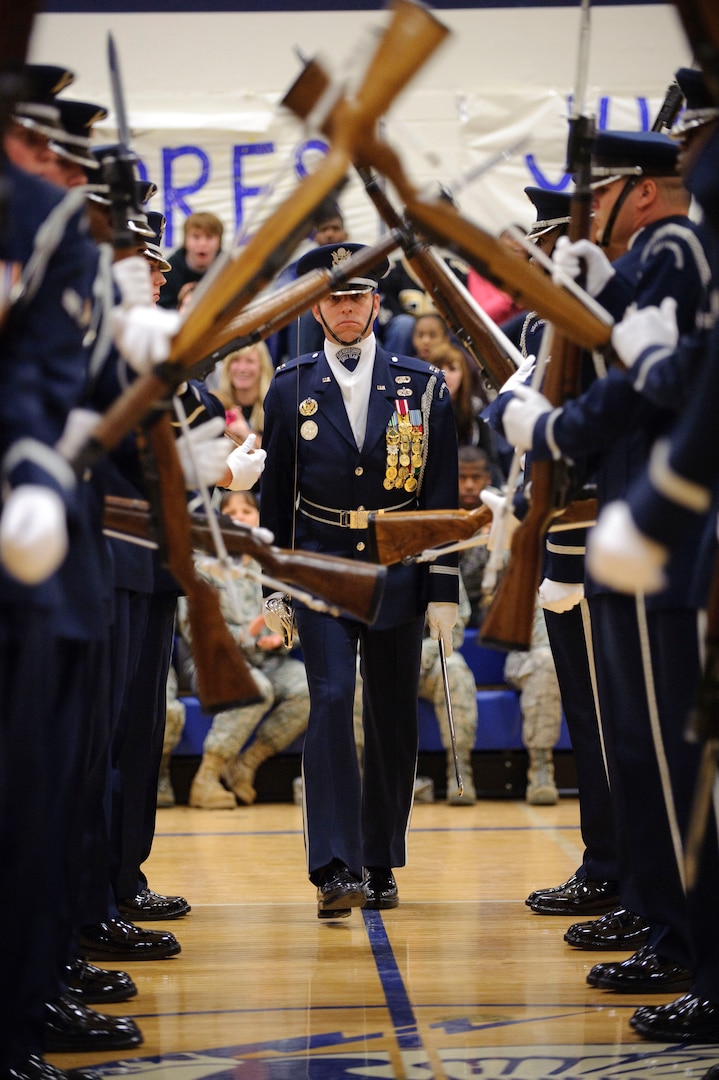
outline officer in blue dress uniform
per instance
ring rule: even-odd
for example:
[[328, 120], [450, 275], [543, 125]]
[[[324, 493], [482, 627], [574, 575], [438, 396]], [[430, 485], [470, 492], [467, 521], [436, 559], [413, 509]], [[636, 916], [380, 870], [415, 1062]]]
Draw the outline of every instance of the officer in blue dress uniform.
[[[596, 964], [587, 977], [590, 985], [618, 991], [665, 992], [688, 987], [695, 958], [688, 922], [679, 839], [686, 824], [688, 804], [680, 789], [696, 764], [696, 750], [683, 740], [683, 728], [699, 668], [696, 609], [690, 601], [690, 586], [702, 538], [700, 526], [688, 534], [667, 568], [667, 586], [653, 597], [628, 597], [603, 588], [587, 574], [585, 586], [592, 615], [600, 706], [606, 730], [610, 780], [619, 841], [620, 895], [626, 906], [644, 917], [651, 928], [649, 942], [622, 964]], [[588, 290], [618, 319], [632, 302], [645, 307], [672, 295], [680, 329], [690, 333], [708, 310], [711, 272], [698, 229], [688, 218], [689, 196], [676, 174], [677, 145], [660, 134], [605, 132], [596, 137], [592, 168], [601, 184], [593, 200], [599, 223], [611, 222], [617, 236], [627, 233], [628, 251], [611, 265], [597, 247], [584, 240], [555, 250], [554, 262], [576, 277], [580, 258], [586, 261]], [[555, 410], [541, 395], [524, 386], [502, 397], [500, 407], [505, 435], [515, 445], [543, 459], [564, 456], [574, 460], [598, 454], [596, 473], [599, 506], [624, 495], [633, 478], [641, 473], [654, 440], [671, 430], [691, 384], [692, 369], [684, 369], [684, 381], [673, 379], [673, 391], [661, 402], [615, 367], [577, 399]], [[628, 186], [622, 175], [630, 175], [630, 189], [617, 213], [613, 209]]]
[[[95, 744], [96, 706], [102, 696], [109, 599], [94, 500], [84, 479], [76, 478], [58, 449], [67, 416], [81, 398], [87, 374], [84, 345], [98, 255], [86, 229], [83, 193], [66, 193], [11, 165], [3, 166], [2, 260], [7, 271], [20, 273], [23, 287], [7, 304], [2, 337], [0, 447], [4, 495], [0, 529], [0, 605], [1, 779], [0, 857], [6, 886], [0, 897], [2, 925], [20, 928], [5, 940], [2, 969], [3, 1009], [0, 1018], [0, 1065], [4, 1074], [23, 1080], [50, 1080], [67, 1075], [44, 1062], [46, 1003], [61, 993], [77, 900], [84, 800], [84, 776]], [[23, 140], [23, 131], [38, 136], [38, 112], [28, 125], [21, 123], [7, 135], [6, 146]], [[118, 1019], [117, 1024], [132, 1046], [141, 1040], [133, 1021]], [[57, 111], [45, 104], [41, 125], [57, 124]], [[52, 216], [54, 227], [43, 234], [40, 230]]]
[[[701, 351], [701, 369], [690, 390], [690, 400], [670, 438], [653, 446], [650, 467], [630, 489], [625, 502], [612, 503], [600, 517], [590, 547], [591, 568], [601, 582], [624, 591], [639, 587], [651, 593], [660, 588], [671, 552], [698, 520], [707, 520], [708, 541], [697, 564], [694, 591], [697, 607], [706, 608], [710, 588], [716, 588], [717, 547], [716, 526], [719, 497], [719, 463], [714, 435], [719, 398], [717, 322], [713, 318], [694, 335], [677, 340], [676, 327], [658, 308], [629, 315], [614, 333], [615, 345], [634, 376], [655, 384], [664, 367], [682, 364], [681, 357]], [[695, 958], [689, 992], [666, 1004], [638, 1009], [631, 1024], [640, 1035], [657, 1041], [719, 1042], [719, 856], [716, 803], [708, 815], [696, 879], [688, 890], [687, 903]], [[679, 131], [685, 183], [703, 210], [703, 219], [716, 241], [719, 231], [719, 188], [717, 184], [719, 153], [719, 104], [712, 98], [699, 71], [681, 68], [676, 78], [687, 100]], [[709, 713], [691, 719], [687, 729], [699, 738], [716, 738], [716, 717], [712, 697]], [[716, 694], [711, 665], [708, 693]], [[715, 284], [709, 310], [717, 312]], [[675, 789], [677, 798], [687, 794], [685, 784]], [[712, 247], [712, 261], [716, 277], [716, 246]], [[690, 790], [699, 780], [690, 773]]]
[[[537, 914], [578, 916], [612, 912], [598, 931], [595, 924], [581, 924], [580, 935], [586, 936], [586, 925], [592, 926], [593, 948], [599, 947], [598, 933], [608, 938], [607, 947], [617, 948], [630, 931], [627, 912], [615, 913], [618, 902], [618, 870], [613, 816], [603, 743], [604, 739], [594, 691], [594, 670], [590, 618], [583, 587], [586, 529], [575, 529], [548, 534], [545, 544], [544, 576], [539, 591], [577, 770], [580, 811], [580, 827], [585, 848], [581, 864], [570, 878], [558, 886], [535, 889], [526, 900], [527, 905]], [[550, 257], [558, 238], [567, 234], [571, 208], [571, 194], [531, 186], [523, 189], [536, 209], [536, 219], [527, 236]], [[527, 358], [538, 355], [545, 323], [534, 311], [517, 316], [504, 327]], [[485, 414], [491, 419], [496, 411], [491, 405]], [[529, 382], [532, 373], [523, 376]]]
[[[313, 307], [314, 318], [325, 327], [324, 351], [302, 356], [278, 368], [265, 400], [266, 469], [262, 485], [261, 520], [281, 545], [365, 560], [367, 512], [457, 507], [458, 497], [457, 447], [452, 408], [442, 372], [416, 359], [390, 355], [377, 346], [372, 327], [379, 308], [378, 274], [354, 280]], [[310, 880], [317, 886], [319, 918], [349, 916], [352, 906], [395, 907], [399, 900], [392, 868], [404, 865], [417, 755], [417, 703], [421, 643], [426, 609], [433, 638], [441, 636], [451, 653], [451, 629], [456, 619], [459, 583], [456, 557], [446, 557], [428, 566], [391, 566], [379, 614], [372, 627], [295, 604], [295, 615], [310, 687], [310, 713], [303, 754], [305, 846]], [[363, 713], [365, 736], [363, 783], [360, 778], [353, 737], [353, 701], [358, 647], [364, 684]], [[302, 258], [297, 272], [336, 265], [362, 245], [348, 244], [322, 247]], [[274, 630], [280, 625], [277, 608], [283, 601], [273, 596], [266, 601], [265, 619]]]

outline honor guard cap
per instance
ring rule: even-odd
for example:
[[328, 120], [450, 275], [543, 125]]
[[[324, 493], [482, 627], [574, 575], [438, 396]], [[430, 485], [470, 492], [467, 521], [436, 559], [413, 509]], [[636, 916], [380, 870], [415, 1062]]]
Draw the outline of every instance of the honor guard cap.
[[601, 186], [625, 176], [649, 176], [656, 177], [677, 175], [678, 145], [670, 137], [658, 132], [603, 131], [596, 135], [592, 148], [592, 187]]
[[164, 215], [157, 211], [147, 211], [147, 222], [152, 232], [152, 238], [146, 242], [143, 254], [149, 259], [159, 264], [159, 269], [163, 272], [168, 272], [173, 268], [165, 258], [161, 250], [161, 245], [164, 234], [166, 219]]
[[[297, 265], [297, 277], [318, 269], [327, 270], [334, 270], [341, 267], [342, 263], [357, 252], [365, 249], [367, 245], [357, 243], [343, 242], [339, 244], [326, 245], [313, 249], [300, 258]], [[384, 257], [366, 276], [353, 278], [333, 288], [333, 293], [361, 294], [378, 288], [379, 280], [389, 272], [389, 261]]]
[[[110, 189], [108, 180], [103, 168], [106, 159], [118, 158], [127, 153], [126, 149], [118, 144], [104, 144], [92, 147], [93, 169], [90, 183], [87, 188], [89, 199], [105, 206], [110, 206]], [[157, 185], [148, 180], [134, 179], [135, 191], [134, 203], [136, 208], [142, 207], [158, 190]], [[146, 213], [140, 212], [137, 216], [130, 218], [127, 223], [130, 230], [136, 232], [141, 236], [152, 240], [152, 231], [148, 225]], [[134, 155], [130, 154], [130, 162], [134, 164]]]
[[674, 76], [685, 99], [685, 107], [675, 133], [679, 138], [687, 132], [719, 118], [719, 110], [712, 95], [707, 88], [701, 71], [691, 68], [680, 68]]
[[90, 150], [94, 124], [107, 118], [108, 112], [102, 105], [68, 99], [56, 99], [55, 104], [59, 111], [62, 133], [52, 138], [50, 145], [57, 154], [92, 169], [96, 167], [96, 161]]
[[569, 193], [550, 190], [534, 186], [527, 186], [523, 190], [536, 209], [537, 217], [527, 233], [527, 239], [532, 241], [537, 239], [554, 228], [568, 224], [570, 220], [570, 209], [571, 197]]
[[24, 64], [21, 76], [22, 87], [21, 91], [22, 99], [13, 106], [13, 119], [22, 126], [37, 131], [48, 138], [58, 138], [62, 136], [63, 130], [55, 97], [58, 93], [73, 82], [75, 77], [74, 72], [62, 66], [43, 64]]

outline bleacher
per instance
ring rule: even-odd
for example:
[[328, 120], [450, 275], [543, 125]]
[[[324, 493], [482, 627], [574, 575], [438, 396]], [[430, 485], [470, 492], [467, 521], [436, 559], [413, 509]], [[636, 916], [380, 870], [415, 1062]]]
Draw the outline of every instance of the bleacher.
[[[484, 647], [477, 639], [477, 630], [466, 630], [461, 651], [474, 675], [477, 687], [478, 725], [473, 754], [473, 768], [478, 795], [485, 797], [524, 798], [527, 759], [521, 736], [522, 718], [518, 691], [508, 686], [504, 679], [504, 652]], [[178, 801], [185, 802], [190, 783], [201, 757], [203, 741], [211, 723], [211, 717], [204, 713], [196, 696], [182, 696], [186, 711], [186, 721], [182, 739], [173, 753], [172, 776]], [[281, 753], [263, 764], [257, 774], [258, 801], [292, 801], [292, 779], [299, 774], [302, 739], [298, 739]], [[429, 702], [419, 700], [419, 750], [418, 773], [432, 777], [438, 797], [444, 795], [446, 760], [433, 707]], [[558, 786], [564, 793], [576, 790], [576, 776], [567, 727], [563, 718], [560, 738], [555, 749], [555, 765]]]

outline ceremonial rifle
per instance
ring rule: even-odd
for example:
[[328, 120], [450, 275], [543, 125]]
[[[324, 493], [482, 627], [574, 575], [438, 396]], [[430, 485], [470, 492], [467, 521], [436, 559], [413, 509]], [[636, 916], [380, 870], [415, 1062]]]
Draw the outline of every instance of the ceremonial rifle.
[[719, 8], [714, 0], [674, 0], [678, 11], [689, 43], [696, 59], [701, 66], [705, 82], [717, 104], [719, 104]]
[[[410, 0], [394, 0], [389, 24], [380, 40], [354, 96], [341, 102], [336, 110], [330, 151], [314, 173], [306, 177], [260, 227], [241, 250], [226, 260], [218, 259], [196, 290], [195, 300], [172, 343], [169, 360], [138, 380], [105, 412], [84, 447], [73, 463], [77, 469], [118, 444], [171, 388], [183, 381], [189, 368], [207, 355], [206, 342], [272, 280], [306, 231], [308, 222], [317, 204], [343, 180], [351, 161], [353, 143], [365, 136], [418, 69], [429, 57], [449, 32], [423, 6]], [[316, 103], [317, 83], [312, 91]], [[177, 377], [179, 368], [186, 372]]]
[[[488, 506], [483, 505], [473, 510], [455, 509], [396, 511], [390, 513], [370, 512], [368, 519], [368, 536], [367, 547], [370, 558], [386, 566], [409, 559], [421, 552], [457, 542], [469, 540], [491, 525], [493, 513]], [[577, 498], [568, 503], [553, 519], [552, 526], [566, 528], [595, 523], [597, 513], [597, 502], [595, 498]]]
[[[223, 616], [217, 591], [196, 573], [192, 552], [189, 516], [184, 478], [177, 453], [175, 438], [165, 400], [164, 406], [145, 426], [137, 429], [136, 440], [146, 482], [157, 511], [158, 525], [161, 533], [160, 556], [186, 595], [193, 640], [193, 653], [197, 671], [198, 695], [204, 709], [209, 713], [260, 701], [261, 697], [248, 665]], [[113, 156], [112, 173], [118, 181], [110, 185], [111, 214], [115, 260], [131, 257], [138, 251], [137, 233], [128, 227], [128, 216], [135, 206], [129, 195], [129, 188], [134, 188], [134, 157], [131, 153], [118, 58], [111, 35], [107, 44], [119, 141], [119, 153]]]
[[[544, 556], [545, 537], [553, 519], [567, 504], [572, 484], [568, 466], [564, 459], [554, 460], [531, 462], [531, 496], [527, 513], [512, 536], [509, 559], [480, 628], [480, 638], [484, 644], [509, 651], [530, 649], [534, 616]], [[573, 242], [589, 236], [591, 219], [591, 147], [594, 130], [593, 121], [583, 114], [587, 58], [589, 0], [583, 0], [577, 86], [574, 94], [567, 153], [567, 170], [574, 177], [574, 189], [570, 203], [569, 239]], [[556, 407], [577, 396], [580, 390], [582, 351], [573, 340], [545, 324], [544, 333], [551, 333], [551, 361], [544, 370], [542, 392], [552, 406]]]
[[[221, 514], [217, 518], [227, 553], [237, 558], [247, 555], [255, 559], [269, 575], [289, 585], [293, 585], [324, 601], [333, 615], [343, 614], [371, 624], [378, 613], [386, 576], [386, 568], [375, 563], [354, 560], [312, 552], [281, 549], [262, 540], [252, 528], [234, 522]], [[153, 545], [158, 537], [149, 502], [106, 495], [103, 517], [103, 526], [106, 532], [119, 537], [136, 538]], [[190, 536], [193, 549], [211, 554], [215, 553], [212, 533], [205, 516], [190, 513]]]
[[377, 175], [368, 167], [360, 167], [358, 171], [368, 193], [385, 224], [397, 234], [406, 258], [426, 291], [454, 334], [479, 366], [486, 389], [496, 392], [515, 370], [522, 358], [513, 345], [485, 313], [436, 251], [421, 240], [395, 209], [380, 185]]

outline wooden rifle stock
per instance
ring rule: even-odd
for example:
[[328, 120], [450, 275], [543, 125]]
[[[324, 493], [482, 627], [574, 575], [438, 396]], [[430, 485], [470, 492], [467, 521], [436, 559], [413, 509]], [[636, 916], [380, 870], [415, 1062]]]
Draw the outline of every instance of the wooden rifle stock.
[[[367, 623], [373, 623], [379, 610], [386, 576], [386, 568], [371, 562], [362, 562], [310, 552], [285, 550], [262, 542], [248, 526], [238, 525], [220, 514], [218, 521], [223, 541], [229, 554], [235, 557], [250, 555], [272, 577], [303, 590], [325, 602], [335, 614], [343, 614]], [[153, 523], [148, 502], [107, 495], [105, 502], [103, 524], [106, 530], [148, 541], [153, 540]], [[203, 515], [189, 514], [191, 543], [195, 550], [211, 553], [215, 551], [211, 529]]]
[[[566, 504], [570, 487], [567, 464], [563, 461], [545, 460], [531, 463], [531, 498], [528, 512], [513, 534], [508, 565], [501, 577], [491, 604], [482, 622], [479, 636], [485, 645], [508, 650], [529, 650], [544, 556], [545, 536], [555, 516]], [[582, 352], [573, 338], [557, 333], [555, 328], [551, 344], [551, 362], [546, 366], [542, 390], [551, 405], [558, 406], [579, 394]], [[576, 182], [571, 204], [569, 239], [573, 242], [589, 235], [592, 197], [589, 182], [591, 123], [580, 117], [571, 123], [570, 145], [581, 159], [576, 165], [575, 178], [580, 171], [585, 183]], [[544, 333], [553, 332], [546, 325]]]
[[[384, 565], [396, 563], [429, 549], [469, 539], [491, 525], [492, 513], [489, 507], [483, 505], [473, 510], [454, 509], [403, 511], [381, 514], [373, 511], [369, 516], [368, 550], [372, 559]], [[568, 528], [592, 524], [596, 521], [597, 503], [596, 498], [583, 498], [570, 501], [565, 508], [557, 513], [553, 523], [556, 528]]]
[[376, 208], [388, 227], [397, 233], [406, 257], [426, 291], [452, 331], [476, 362], [488, 386], [495, 391], [507, 380], [517, 367], [500, 344], [498, 327], [496, 335], [491, 332], [488, 318], [462, 286], [445, 262], [436, 252], [421, 241], [401, 218], [380, 186], [377, 176], [368, 168], [360, 167], [358, 171]]
[[142, 449], [146, 435], [153, 456], [162, 506], [162, 527], [167, 566], [186, 595], [198, 684], [198, 696], [205, 712], [214, 713], [230, 708], [258, 702], [261, 698], [249, 668], [222, 615], [217, 592], [210, 584], [196, 574], [192, 554], [191, 534], [186, 491], [169, 416], [165, 412], [137, 437]]

